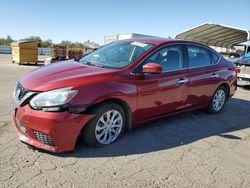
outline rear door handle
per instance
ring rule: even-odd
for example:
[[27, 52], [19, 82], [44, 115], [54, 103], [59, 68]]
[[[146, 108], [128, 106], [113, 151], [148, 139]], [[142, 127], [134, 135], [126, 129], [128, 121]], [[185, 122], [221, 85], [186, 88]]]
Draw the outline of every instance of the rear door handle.
[[219, 76], [219, 74], [214, 73], [209, 77], [214, 78], [218, 78]]
[[186, 79], [182, 78], [178, 80], [177, 83], [179, 84], [183, 84], [189, 81], [189, 79]]

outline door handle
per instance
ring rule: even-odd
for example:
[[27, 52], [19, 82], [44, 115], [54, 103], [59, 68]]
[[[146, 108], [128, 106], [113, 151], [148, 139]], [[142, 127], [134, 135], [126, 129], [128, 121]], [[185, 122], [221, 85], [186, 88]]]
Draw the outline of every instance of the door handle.
[[189, 81], [189, 79], [186, 79], [182, 78], [178, 80], [177, 83], [179, 84], [183, 84]]
[[209, 77], [214, 78], [218, 78], [219, 76], [219, 74], [214, 73]]

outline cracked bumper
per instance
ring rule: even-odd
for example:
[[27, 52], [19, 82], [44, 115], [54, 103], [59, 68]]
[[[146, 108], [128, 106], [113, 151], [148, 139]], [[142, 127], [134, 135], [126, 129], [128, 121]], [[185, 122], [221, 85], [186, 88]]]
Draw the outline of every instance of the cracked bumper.
[[[17, 107], [13, 116], [13, 124], [17, 131], [20, 140], [34, 147], [54, 152], [63, 152], [70, 151], [74, 150], [75, 144], [78, 137], [82, 129], [89, 120], [94, 117], [94, 115], [88, 114], [72, 114], [68, 112], [46, 112], [34, 110], [29, 107], [29, 105], [25, 105], [24, 107]], [[47, 135], [53, 142], [53, 144], [46, 144], [42, 142], [37, 137], [34, 133], [34, 131], [42, 133], [43, 135]]]

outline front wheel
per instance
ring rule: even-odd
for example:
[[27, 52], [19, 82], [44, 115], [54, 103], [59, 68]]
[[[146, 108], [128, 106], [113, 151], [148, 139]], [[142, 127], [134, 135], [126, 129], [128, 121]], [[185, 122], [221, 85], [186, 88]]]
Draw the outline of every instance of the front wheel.
[[226, 102], [226, 98], [227, 96], [225, 87], [221, 86], [217, 88], [211, 100], [210, 104], [208, 108], [208, 111], [211, 113], [216, 114], [222, 111], [222, 109], [223, 109]]
[[88, 123], [84, 129], [82, 136], [86, 144], [90, 146], [102, 146], [110, 144], [117, 140], [122, 134], [124, 130], [126, 121], [125, 117], [125, 113], [122, 107], [119, 105], [115, 103], [105, 103], [100, 106], [93, 110], [93, 111], [96, 115], [94, 119], [93, 119]]

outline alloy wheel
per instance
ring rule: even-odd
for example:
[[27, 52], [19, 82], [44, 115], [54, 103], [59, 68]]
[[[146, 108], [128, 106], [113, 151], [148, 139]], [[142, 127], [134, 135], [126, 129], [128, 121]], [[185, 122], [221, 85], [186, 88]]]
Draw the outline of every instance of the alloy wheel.
[[218, 89], [213, 98], [213, 102], [212, 106], [213, 104], [213, 109], [216, 111], [220, 111], [224, 105], [226, 97], [225, 91], [222, 89]]
[[95, 130], [95, 136], [98, 142], [105, 145], [109, 144], [115, 141], [118, 137], [122, 131], [123, 125], [123, 117], [122, 117], [121, 113], [116, 110], [111, 110], [106, 112], [98, 119]]

